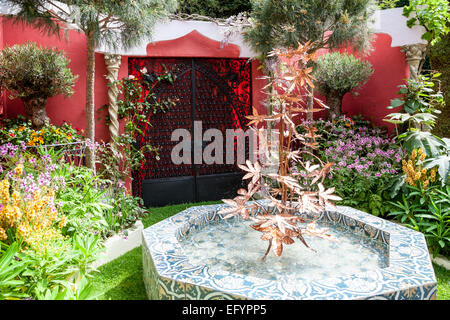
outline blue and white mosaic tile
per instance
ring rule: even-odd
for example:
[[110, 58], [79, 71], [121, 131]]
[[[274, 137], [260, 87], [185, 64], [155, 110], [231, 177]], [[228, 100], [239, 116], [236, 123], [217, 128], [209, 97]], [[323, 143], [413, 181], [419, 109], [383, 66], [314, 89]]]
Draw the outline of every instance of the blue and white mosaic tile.
[[[149, 299], [221, 299], [320, 300], [379, 299], [383, 300], [416, 299], [436, 299], [436, 280], [424, 236], [418, 232], [349, 207], [340, 206], [334, 211], [328, 209], [320, 214], [318, 220], [359, 235], [363, 238], [370, 238], [380, 250], [385, 249], [387, 265], [363, 272], [333, 277], [325, 277], [312, 280], [280, 281], [267, 279], [210, 268], [207, 264], [192, 263], [179, 243], [183, 238], [207, 224], [216, 222], [222, 219], [217, 213], [225, 204], [192, 207], [152, 226], [143, 231], [143, 255], [144, 281]], [[303, 216], [308, 214], [298, 213]]]

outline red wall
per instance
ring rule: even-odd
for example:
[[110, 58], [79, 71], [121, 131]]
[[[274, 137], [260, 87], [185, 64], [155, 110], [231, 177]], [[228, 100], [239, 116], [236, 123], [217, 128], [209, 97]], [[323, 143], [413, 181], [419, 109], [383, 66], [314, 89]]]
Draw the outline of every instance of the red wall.
[[[406, 62], [404, 53], [400, 51], [401, 47], [391, 47], [392, 38], [386, 34], [376, 34], [372, 42], [373, 49], [368, 56], [358, 58], [371, 62], [374, 72], [366, 84], [352, 92], [346, 94], [343, 99], [343, 113], [349, 116], [362, 114], [373, 123], [378, 126], [386, 126], [392, 130], [393, 125], [383, 121], [386, 115], [395, 111], [385, 108], [390, 105], [390, 100], [398, 97], [397, 93], [399, 89], [397, 86], [406, 82], [403, 80], [409, 78], [409, 68]], [[324, 117], [325, 113], [323, 112], [316, 115]], [[349, 50], [350, 53], [357, 55]]]
[[[42, 46], [55, 47], [64, 50], [70, 61], [69, 66], [74, 74], [78, 75], [74, 95], [68, 99], [58, 95], [49, 99], [47, 107], [47, 113], [53, 123], [60, 124], [64, 121], [71, 122], [75, 128], [85, 129], [85, 89], [86, 43], [84, 34], [72, 30], [68, 32], [68, 42], [64, 37], [44, 36], [39, 31], [27, 26], [17, 25], [0, 17], [0, 48], [16, 44], [22, 44], [28, 41], [34, 41]], [[377, 34], [373, 44], [375, 49], [367, 58], [373, 65], [375, 72], [365, 86], [358, 90], [359, 95], [355, 97], [348, 93], [344, 98], [343, 105], [343, 111], [349, 115], [363, 114], [378, 125], [387, 125], [382, 120], [384, 116], [392, 111], [386, 109], [391, 99], [396, 98], [397, 86], [410, 75], [404, 55], [398, 47], [390, 47], [391, 39], [389, 35], [383, 34]], [[147, 45], [147, 56], [229, 57], [239, 57], [240, 49], [235, 45], [231, 44], [220, 49], [220, 42], [209, 39], [195, 31], [178, 39]], [[107, 72], [102, 54], [96, 54], [95, 108], [97, 109], [108, 102], [105, 76]], [[264, 98], [263, 87], [265, 82], [258, 78], [262, 76], [262, 72], [258, 68], [259, 64], [255, 59], [252, 63], [253, 73], [252, 77], [253, 87], [253, 104], [259, 113], [264, 113], [264, 108], [260, 103]], [[25, 113], [21, 100], [8, 100], [3, 111], [5, 116], [9, 118]], [[102, 119], [96, 126], [96, 139], [101, 140], [109, 140], [109, 131]], [[127, 57], [123, 57], [119, 74], [119, 78], [127, 76], [128, 72]], [[104, 118], [102, 113], [97, 112], [96, 117]]]
[[[86, 117], [85, 111], [86, 83], [86, 39], [84, 35], [76, 31], [69, 30], [67, 40], [61, 32], [60, 37], [56, 36], [45, 36], [37, 30], [20, 24], [14, 24], [2, 17], [3, 36], [2, 47], [9, 46], [16, 44], [23, 44], [29, 41], [37, 42], [40, 46], [51, 47], [55, 47], [64, 51], [66, 55], [70, 60], [69, 66], [73, 73], [78, 76], [74, 89], [74, 94], [70, 97], [65, 97], [61, 95], [50, 98], [47, 105], [47, 113], [53, 123], [58, 125], [65, 121], [69, 122], [76, 128], [85, 129]], [[96, 54], [95, 59], [96, 66], [95, 70], [96, 74], [95, 87], [95, 105], [96, 109], [108, 102], [106, 93], [107, 91], [105, 75], [106, 69], [102, 54]], [[11, 100], [7, 99], [5, 114], [6, 118], [12, 118], [20, 114], [26, 114], [23, 105], [20, 99]], [[96, 139], [109, 139], [108, 131], [103, 121], [97, 123], [96, 132]], [[121, 70], [121, 76], [125, 76], [128, 70]], [[101, 113], [97, 112], [96, 117], [101, 117]], [[125, 56], [123, 60], [125, 64], [127, 59]]]

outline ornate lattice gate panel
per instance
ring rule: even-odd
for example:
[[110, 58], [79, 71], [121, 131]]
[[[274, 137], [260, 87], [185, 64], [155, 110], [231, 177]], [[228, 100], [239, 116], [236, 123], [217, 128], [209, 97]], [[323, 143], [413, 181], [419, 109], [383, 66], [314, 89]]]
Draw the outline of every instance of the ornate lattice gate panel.
[[[242, 172], [235, 164], [225, 164], [225, 153], [223, 157], [224, 164], [194, 164], [194, 121], [201, 121], [202, 129], [200, 136], [208, 129], [219, 129], [223, 134], [223, 148], [224, 154], [226, 149], [226, 129], [246, 129], [248, 121], [245, 117], [251, 113], [251, 65], [247, 59], [183, 58], [129, 58], [129, 73], [142, 81], [155, 81], [152, 89], [159, 101], [169, 98], [179, 101], [167, 111], [148, 115], [151, 125], [140, 128], [143, 134], [137, 137], [140, 144], [148, 143], [159, 148], [159, 160], [155, 159], [154, 154], [146, 155], [147, 161], [141, 168], [133, 173], [133, 194], [142, 196], [147, 207], [176, 203], [219, 199], [233, 194], [241, 185]], [[171, 159], [171, 151], [180, 141], [171, 141], [172, 131], [182, 128], [190, 132], [192, 145], [191, 164], [174, 164]], [[176, 78], [172, 84], [167, 81], [157, 81], [157, 77], [168, 71]], [[149, 75], [144, 80], [141, 71], [145, 67]], [[198, 142], [204, 147], [211, 142]], [[248, 144], [246, 144], [246, 158], [248, 158]], [[235, 156], [237, 146], [235, 140], [234, 151]]]

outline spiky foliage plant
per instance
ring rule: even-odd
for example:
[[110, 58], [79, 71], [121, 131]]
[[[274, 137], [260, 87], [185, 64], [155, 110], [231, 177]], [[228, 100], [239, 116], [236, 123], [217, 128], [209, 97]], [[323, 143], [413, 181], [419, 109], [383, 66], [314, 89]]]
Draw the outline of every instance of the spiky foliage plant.
[[[334, 240], [325, 228], [317, 228], [314, 220], [310, 221], [292, 213], [299, 212], [320, 212], [328, 205], [334, 206], [332, 201], [342, 199], [333, 194], [334, 188], [326, 189], [322, 184], [325, 176], [331, 169], [333, 163], [324, 163], [310, 151], [317, 147], [315, 131], [315, 127], [308, 127], [305, 134], [300, 134], [296, 130], [293, 118], [308, 111], [303, 104], [303, 97], [299, 93], [306, 84], [313, 86], [311, 74], [312, 68], [307, 66], [313, 55], [309, 53], [314, 44], [299, 45], [296, 49], [278, 49], [269, 54], [277, 57], [282, 63], [276, 68], [271, 84], [275, 89], [271, 98], [274, 112], [270, 115], [260, 115], [254, 110], [253, 115], [248, 117], [253, 128], [258, 133], [259, 143], [259, 159], [253, 163], [248, 159], [245, 165], [239, 165], [247, 174], [242, 178], [249, 181], [247, 189], [241, 189], [237, 191], [238, 195], [233, 199], [222, 200], [230, 206], [221, 210], [218, 214], [225, 214], [224, 219], [239, 215], [246, 220], [250, 219], [256, 223], [252, 228], [263, 233], [261, 239], [269, 241], [269, 246], [263, 258], [264, 261], [271, 248], [278, 257], [282, 254], [283, 244], [289, 245], [294, 243], [295, 238], [299, 239], [304, 245], [308, 247], [303, 235], [311, 235]], [[278, 135], [277, 148], [270, 147], [271, 142], [266, 140], [259, 124], [265, 124], [273, 121], [279, 129], [273, 133]], [[307, 186], [300, 184], [294, 169], [299, 166], [303, 168], [309, 181]], [[270, 210], [265, 206], [257, 202], [247, 203], [258, 193], [270, 202], [268, 206], [275, 209]], [[265, 213], [252, 216], [251, 212], [259, 208]], [[295, 149], [293, 143], [299, 143], [305, 148]], [[318, 108], [312, 111], [318, 111], [323, 109]], [[274, 166], [279, 169], [273, 171]]]
[[[299, 43], [311, 42], [310, 53], [315, 52], [320, 49], [333, 49], [351, 46], [358, 51], [365, 52], [370, 49], [371, 31], [370, 24], [373, 20], [372, 16], [376, 9], [376, 4], [374, 0], [331, 0], [327, 1], [317, 0], [253, 0], [250, 18], [253, 26], [244, 33], [244, 38], [259, 55], [259, 59], [263, 64], [264, 70], [267, 75], [272, 76], [272, 66], [277, 63], [268, 57], [268, 53], [277, 48], [296, 48]], [[309, 109], [313, 109], [313, 91], [311, 87], [305, 86], [309, 93], [307, 104]], [[307, 118], [312, 119], [312, 112], [307, 112]], [[268, 87], [268, 95], [272, 89]]]

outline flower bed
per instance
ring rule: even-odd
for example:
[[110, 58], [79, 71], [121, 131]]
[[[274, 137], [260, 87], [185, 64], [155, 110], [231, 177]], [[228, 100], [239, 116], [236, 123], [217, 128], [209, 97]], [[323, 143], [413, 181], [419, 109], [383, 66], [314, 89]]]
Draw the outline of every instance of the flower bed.
[[101, 176], [94, 175], [91, 170], [67, 161], [63, 151], [53, 147], [41, 146], [37, 148], [21, 144], [15, 145], [10, 142], [0, 147], [0, 260], [6, 270], [1, 270], [0, 283], [0, 298], [63, 299], [88, 299], [93, 297], [88, 276], [95, 271], [93, 263], [104, 249], [106, 239], [134, 224], [146, 212], [141, 206], [140, 199], [128, 195], [123, 185], [117, 186]]
[[317, 120], [313, 122], [304, 122], [297, 128], [302, 131], [305, 125], [314, 125], [321, 136], [317, 141], [320, 146], [317, 150], [319, 157], [324, 161], [333, 163], [332, 171], [326, 176], [324, 184], [335, 188], [335, 192], [343, 199], [340, 204], [352, 206], [378, 216], [386, 216], [388, 209], [384, 203], [392, 198], [388, 194], [394, 182], [393, 178], [401, 173], [401, 162], [405, 155], [404, 151], [397, 145], [395, 140], [379, 128], [371, 128], [367, 122], [356, 122], [349, 118], [343, 117], [333, 121]]

